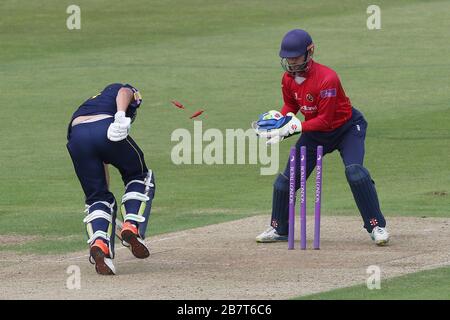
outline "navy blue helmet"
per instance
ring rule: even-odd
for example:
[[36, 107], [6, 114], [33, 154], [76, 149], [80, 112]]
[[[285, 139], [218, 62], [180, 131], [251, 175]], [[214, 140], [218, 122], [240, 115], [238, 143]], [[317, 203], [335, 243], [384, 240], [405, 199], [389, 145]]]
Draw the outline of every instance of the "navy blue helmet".
[[[290, 31], [283, 37], [280, 50], [279, 55], [282, 58], [281, 63], [284, 70], [292, 74], [298, 73], [306, 71], [310, 61], [312, 54], [314, 45], [311, 36], [305, 30], [299, 29], [295, 29]], [[289, 64], [287, 60], [289, 58], [295, 58], [304, 56], [304, 62], [300, 64]]]

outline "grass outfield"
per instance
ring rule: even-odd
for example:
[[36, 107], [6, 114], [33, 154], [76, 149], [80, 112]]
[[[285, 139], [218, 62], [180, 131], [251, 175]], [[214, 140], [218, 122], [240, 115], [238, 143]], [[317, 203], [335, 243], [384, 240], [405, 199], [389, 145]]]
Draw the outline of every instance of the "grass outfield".
[[[0, 234], [38, 235], [43, 237], [26, 246], [0, 245], [0, 250], [49, 253], [84, 249], [83, 195], [65, 147], [67, 124], [72, 113], [79, 104], [111, 82], [130, 82], [142, 91], [144, 102], [132, 130], [132, 135], [144, 151], [147, 163], [156, 173], [157, 190], [149, 233], [156, 234], [226, 221], [260, 213], [270, 213], [273, 176], [259, 176], [259, 165], [208, 165], [175, 166], [170, 159], [172, 131], [177, 128], [194, 128], [187, 114], [171, 106], [170, 99], [182, 100], [192, 111], [204, 107], [203, 128], [247, 128], [259, 113], [281, 106], [280, 86], [279, 43], [286, 30], [299, 27], [309, 30], [316, 44], [316, 60], [337, 70], [350, 99], [365, 115], [369, 123], [366, 144], [366, 164], [377, 184], [381, 204], [386, 216], [448, 216], [450, 175], [450, 139], [449, 84], [450, 58], [449, 19], [450, 5], [449, 1], [378, 1], [382, 15], [382, 30], [370, 31], [366, 29], [366, 9], [370, 1], [270, 1], [160, 1], [78, 0], [82, 16], [82, 29], [77, 31], [66, 30], [66, 9], [73, 1], [49, 0], [44, 1], [4, 0], [0, 4], [0, 89], [3, 100], [0, 147]], [[359, 215], [345, 178], [342, 162], [336, 152], [324, 160], [323, 212], [328, 215]], [[120, 198], [122, 190], [120, 176], [112, 171], [112, 191]], [[282, 143], [280, 151], [282, 167], [293, 139]]]
[[361, 300], [377, 300], [375, 299], [388, 300], [404, 299], [413, 300], [427, 300], [425, 299], [433, 300], [450, 299], [450, 292], [449, 288], [450, 278], [450, 267], [445, 267], [436, 269], [393, 278], [381, 282], [381, 288], [370, 290], [364, 285], [355, 286], [351, 287], [333, 290], [328, 292], [300, 297], [297, 299], [304, 300], [340, 300], [344, 299]]

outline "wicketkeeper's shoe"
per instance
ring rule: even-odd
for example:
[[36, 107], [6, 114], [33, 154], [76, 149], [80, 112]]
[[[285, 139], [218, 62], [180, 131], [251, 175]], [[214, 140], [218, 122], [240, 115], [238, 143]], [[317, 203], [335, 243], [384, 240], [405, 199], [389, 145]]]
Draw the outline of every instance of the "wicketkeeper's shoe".
[[102, 240], [98, 239], [90, 246], [90, 262], [95, 264], [95, 268], [97, 273], [103, 275], [114, 275], [116, 272], [111, 257], [110, 259], [109, 248]]
[[371, 235], [372, 241], [373, 239], [378, 246], [383, 246], [388, 244], [389, 240], [389, 234], [386, 229], [378, 226], [376, 226], [372, 231]]
[[141, 238], [138, 233], [137, 226], [129, 222], [124, 222], [122, 228], [121, 234], [122, 240], [123, 245], [129, 248], [134, 256], [137, 258], [142, 259], [148, 258], [150, 254], [145, 242]]
[[288, 239], [287, 235], [282, 235], [278, 234], [275, 228], [271, 227], [270, 227], [262, 233], [256, 237], [256, 242], [262, 243], [279, 242], [283, 242], [288, 240]]

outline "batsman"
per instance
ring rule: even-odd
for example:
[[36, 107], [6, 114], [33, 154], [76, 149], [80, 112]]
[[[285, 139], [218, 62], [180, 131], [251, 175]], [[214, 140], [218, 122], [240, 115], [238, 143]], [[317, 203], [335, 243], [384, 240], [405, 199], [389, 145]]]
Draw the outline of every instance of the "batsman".
[[[322, 145], [324, 155], [338, 150], [345, 166], [345, 175], [364, 223], [364, 227], [369, 233], [373, 241], [379, 246], [386, 245], [389, 241], [389, 235], [386, 229], [386, 221], [381, 211], [375, 185], [368, 170], [363, 165], [367, 123], [362, 113], [353, 107], [342, 86], [337, 73], [328, 67], [313, 60], [314, 44], [310, 35], [305, 30], [295, 29], [288, 32], [282, 40], [280, 52], [281, 62], [284, 71], [281, 87], [284, 104], [280, 112], [272, 110], [261, 115], [252, 125], [259, 137], [266, 138], [268, 144], [277, 143], [292, 135], [301, 134], [295, 146], [299, 155], [301, 146], [307, 147], [306, 178], [314, 171], [317, 146]], [[274, 181], [271, 226], [255, 238], [257, 242], [275, 242], [288, 240], [289, 161], [284, 171]], [[296, 191], [300, 186], [300, 171], [296, 171]], [[296, 115], [299, 110], [304, 115], [304, 121], [299, 120]], [[297, 157], [296, 167], [300, 168], [300, 157]]]
[[85, 210], [86, 216], [83, 221], [86, 225], [90, 255], [89, 261], [94, 264], [97, 273], [104, 275], [114, 275], [116, 271], [113, 263], [116, 220], [118, 205], [113, 194], [109, 190], [109, 177], [107, 168], [109, 164], [119, 169], [124, 185], [124, 193], [121, 199], [120, 206], [123, 223], [118, 234], [124, 246], [128, 247], [136, 258], [143, 259], [149, 257], [149, 251], [144, 241], [152, 204], [155, 192], [155, 183], [153, 171], [147, 168], [144, 158], [144, 154], [136, 143], [129, 135], [130, 127], [137, 115], [137, 110], [142, 102], [142, 97], [136, 88], [128, 84], [113, 83], [107, 86], [98, 94], [86, 100], [73, 114], [68, 129], [68, 139], [67, 148], [73, 163], [74, 168], [80, 182], [85, 195]]

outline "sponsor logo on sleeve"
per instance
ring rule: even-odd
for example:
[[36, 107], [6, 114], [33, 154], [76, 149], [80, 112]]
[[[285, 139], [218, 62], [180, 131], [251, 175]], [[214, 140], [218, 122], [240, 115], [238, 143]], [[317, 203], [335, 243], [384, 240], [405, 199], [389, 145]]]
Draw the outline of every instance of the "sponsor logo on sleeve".
[[332, 97], [336, 97], [336, 88], [330, 88], [332, 89], [328, 89], [322, 90], [320, 92], [320, 97], [323, 98]]

